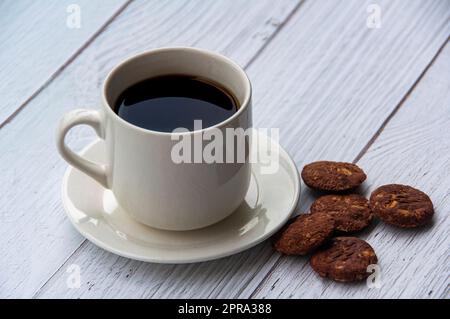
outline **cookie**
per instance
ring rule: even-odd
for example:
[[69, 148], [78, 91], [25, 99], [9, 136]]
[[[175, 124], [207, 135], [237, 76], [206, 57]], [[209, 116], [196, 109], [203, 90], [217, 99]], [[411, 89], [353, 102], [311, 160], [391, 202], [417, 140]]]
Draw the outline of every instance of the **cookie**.
[[312, 251], [327, 241], [332, 236], [334, 228], [334, 221], [332, 217], [327, 214], [321, 213], [315, 214], [302, 214], [291, 224], [283, 231], [275, 243], [275, 249], [280, 252], [287, 255], [304, 255]]
[[354, 164], [350, 163], [325, 161], [318, 161], [305, 165], [301, 173], [301, 176], [306, 185], [316, 190], [338, 192], [353, 189], [360, 185], [366, 178], [366, 175], [361, 168]]
[[319, 212], [326, 213], [333, 217], [335, 224], [335, 230], [345, 233], [353, 232], [361, 230], [370, 224], [372, 217], [372, 213], [367, 199], [362, 196], [355, 194], [351, 194], [349, 195], [328, 195], [320, 197], [312, 204], [310, 210], [312, 214], [318, 213]]
[[276, 246], [276, 244], [281, 237], [284, 232], [286, 231], [289, 226], [297, 220], [298, 216], [297, 216], [289, 219], [273, 236], [272, 234], [271, 240], [274, 247]]
[[340, 282], [350, 282], [362, 280], [371, 274], [366, 270], [369, 265], [377, 263], [377, 257], [372, 247], [365, 241], [355, 237], [336, 237], [325, 247], [313, 255], [310, 262], [312, 267], [321, 277], [325, 277]]
[[422, 226], [430, 221], [434, 213], [433, 205], [428, 195], [417, 189], [406, 185], [393, 184], [382, 186], [373, 191], [370, 197], [370, 206], [374, 214], [379, 217], [382, 221], [392, 225], [404, 228], [410, 228]]

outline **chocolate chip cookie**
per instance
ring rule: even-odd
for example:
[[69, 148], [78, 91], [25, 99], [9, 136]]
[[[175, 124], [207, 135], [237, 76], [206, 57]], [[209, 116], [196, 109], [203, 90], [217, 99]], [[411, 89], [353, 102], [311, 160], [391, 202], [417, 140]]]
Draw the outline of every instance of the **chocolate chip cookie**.
[[312, 204], [310, 210], [312, 214], [320, 212], [329, 214], [335, 221], [335, 229], [341, 232], [346, 233], [358, 231], [369, 225], [372, 219], [372, 213], [367, 199], [362, 196], [355, 194], [351, 194], [349, 195], [328, 195], [320, 197]]
[[362, 280], [368, 276], [367, 268], [369, 265], [377, 263], [377, 257], [372, 247], [364, 241], [355, 237], [336, 237], [327, 245], [321, 250], [313, 255], [310, 262], [313, 269], [322, 277], [326, 277], [339, 282], [349, 282]]
[[378, 216], [383, 221], [392, 225], [404, 228], [410, 228], [422, 226], [430, 221], [434, 213], [433, 205], [428, 195], [427, 195], [421, 191], [410, 186], [397, 184], [389, 184], [378, 188], [370, 195], [370, 206], [374, 214]]
[[322, 161], [318, 161], [305, 165], [301, 173], [301, 176], [306, 185], [316, 190], [338, 192], [353, 189], [360, 185], [366, 178], [366, 175], [361, 168], [354, 164], [342, 162]]
[[287, 255], [304, 255], [312, 251], [327, 241], [332, 236], [334, 228], [334, 220], [330, 215], [323, 213], [318, 213], [314, 214], [303, 214], [301, 215], [283, 231], [275, 243], [275, 249], [280, 252]]

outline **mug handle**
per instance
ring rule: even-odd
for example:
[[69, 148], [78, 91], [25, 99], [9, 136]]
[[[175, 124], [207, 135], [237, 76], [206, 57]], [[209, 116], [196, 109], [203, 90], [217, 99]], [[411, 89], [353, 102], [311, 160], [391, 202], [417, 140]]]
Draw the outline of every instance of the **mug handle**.
[[78, 125], [87, 125], [93, 128], [98, 136], [104, 140], [104, 131], [102, 121], [102, 117], [99, 111], [84, 109], [76, 109], [64, 115], [60, 122], [57, 132], [57, 147], [60, 154], [69, 164], [83, 172], [98, 182], [103, 186], [107, 188], [110, 188], [108, 184], [108, 171], [106, 165], [95, 163], [82, 157], [71, 150], [65, 143], [65, 139], [66, 135], [70, 129]]

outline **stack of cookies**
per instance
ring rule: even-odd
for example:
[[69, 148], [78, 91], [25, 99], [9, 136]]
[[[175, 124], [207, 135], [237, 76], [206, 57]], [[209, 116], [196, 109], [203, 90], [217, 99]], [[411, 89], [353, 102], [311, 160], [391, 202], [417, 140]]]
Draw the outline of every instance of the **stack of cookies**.
[[402, 228], [410, 228], [422, 226], [430, 221], [434, 212], [433, 205], [429, 197], [424, 193], [410, 186], [395, 184], [381, 186], [372, 192], [369, 201], [363, 196], [352, 192], [365, 181], [366, 175], [363, 170], [356, 165], [351, 163], [320, 161], [306, 165], [303, 169], [301, 175], [304, 182], [308, 187], [325, 193], [311, 205], [309, 214], [301, 214], [295, 220], [291, 220], [276, 237], [274, 246], [277, 251], [287, 255], [304, 255], [312, 253], [311, 266], [320, 276], [325, 277], [341, 282], [349, 282], [363, 280], [370, 274], [367, 270], [369, 265], [377, 264], [378, 260], [374, 250], [367, 242], [351, 235], [367, 227], [372, 221], [375, 216], [384, 222]]

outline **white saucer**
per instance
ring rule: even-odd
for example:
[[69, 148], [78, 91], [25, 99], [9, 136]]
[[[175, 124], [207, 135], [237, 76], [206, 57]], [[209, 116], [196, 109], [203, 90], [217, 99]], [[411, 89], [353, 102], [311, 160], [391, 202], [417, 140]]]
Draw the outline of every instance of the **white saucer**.
[[[258, 142], [269, 141], [274, 146], [279, 148], [280, 159], [279, 170], [274, 174], [261, 174], [261, 164], [252, 164], [252, 176], [249, 190], [243, 204], [231, 216], [216, 224], [202, 229], [189, 231], [166, 231], [152, 228], [136, 222], [118, 205], [112, 192], [104, 188], [86, 175], [69, 166], [63, 179], [62, 194], [64, 207], [74, 227], [84, 236], [99, 247], [118, 255], [138, 260], [157, 263], [187, 263], [205, 261], [223, 257], [237, 253], [249, 248], [270, 237], [288, 220], [297, 203], [299, 195], [299, 175], [294, 163], [284, 150], [265, 136], [259, 134]], [[83, 156], [97, 162], [104, 161], [104, 143], [99, 140], [90, 145], [82, 152]]]

